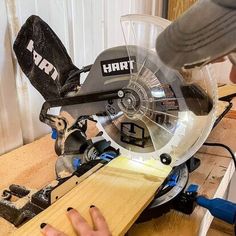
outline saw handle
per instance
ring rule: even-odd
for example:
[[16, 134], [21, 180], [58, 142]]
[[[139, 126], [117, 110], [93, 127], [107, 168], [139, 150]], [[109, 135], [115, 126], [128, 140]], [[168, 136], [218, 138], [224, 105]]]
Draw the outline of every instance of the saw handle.
[[212, 199], [205, 198], [204, 196], [198, 196], [196, 200], [197, 204], [209, 210], [211, 214], [215, 217], [224, 221], [230, 224], [235, 224], [236, 222], [236, 204], [227, 200], [218, 198]]

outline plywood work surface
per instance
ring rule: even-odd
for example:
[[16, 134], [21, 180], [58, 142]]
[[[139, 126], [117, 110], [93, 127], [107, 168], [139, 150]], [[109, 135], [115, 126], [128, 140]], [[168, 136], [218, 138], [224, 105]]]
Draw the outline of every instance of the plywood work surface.
[[[0, 156], [0, 175], [1, 179], [0, 184], [0, 189], [5, 189], [11, 184], [17, 184], [25, 186], [29, 188], [35, 189], [39, 189], [41, 188], [56, 178], [54, 170], [55, 166], [55, 162], [57, 157], [54, 150], [54, 143], [52, 139], [48, 135], [30, 144], [21, 147], [15, 150]], [[10, 234], [15, 228], [10, 224], [2, 218], [0, 216], [0, 236], [5, 236]]]
[[[97, 172], [80, 184], [52, 206], [34, 218], [28, 223], [16, 230], [3, 220], [0, 221], [0, 235], [8, 235], [11, 231], [16, 235], [41, 235], [39, 225], [43, 222], [49, 223], [60, 229], [70, 235], [75, 235], [65, 214], [67, 207], [73, 207], [79, 210], [84, 217], [91, 221], [88, 212], [89, 206], [93, 204], [99, 207], [102, 211], [107, 220], [113, 235], [121, 235], [127, 231], [141, 212], [151, 201], [157, 189], [169, 173], [171, 169], [170, 167], [158, 166], [153, 167], [153, 163], [145, 162], [146, 164], [120, 157], [116, 159], [108, 165]], [[0, 157], [1, 164], [0, 169], [1, 176], [5, 176], [1, 182], [1, 188], [7, 187], [11, 183], [21, 184], [31, 188], [40, 188], [55, 178], [54, 173], [55, 156], [53, 144], [49, 136], [47, 136], [35, 142]]]
[[[146, 223], [137, 225], [131, 226], [140, 213], [151, 200], [156, 190], [169, 170], [156, 174], [155, 170], [149, 168], [148, 165], [143, 166], [136, 162], [134, 164], [139, 171], [133, 171], [128, 167], [126, 168], [122, 165], [123, 159], [117, 163], [113, 162], [102, 170], [91, 176], [55, 204], [18, 230], [4, 220], [0, 218], [0, 236], [10, 235], [13, 231], [15, 235], [40, 235], [39, 230], [40, 223], [44, 222], [49, 223], [66, 232], [70, 235], [74, 235], [65, 214], [67, 207], [73, 207], [77, 209], [90, 221], [88, 213], [89, 205], [94, 204], [101, 208], [114, 235], [124, 234], [131, 227], [128, 236], [151, 235], [196, 235], [204, 223], [211, 221], [202, 219], [206, 216], [206, 212], [200, 208], [196, 208], [192, 216], [188, 216], [174, 212], [169, 213], [164, 216]], [[1, 180], [0, 185], [2, 189], [13, 183], [21, 184], [31, 188], [40, 188], [55, 178], [54, 167], [56, 156], [54, 152], [53, 141], [48, 136], [0, 157], [0, 168]], [[202, 161], [201, 167], [190, 175], [190, 183], [197, 183], [200, 187], [200, 192], [210, 197], [221, 194], [225, 190], [230, 179], [229, 173], [230, 163], [230, 159], [226, 153], [222, 156], [209, 153], [209, 148], [204, 152], [196, 154]], [[227, 119], [223, 120], [208, 138], [217, 141], [221, 141], [221, 134], [226, 135], [225, 144], [233, 138], [232, 127], [236, 126], [236, 120], [232, 120], [229, 127]], [[222, 188], [223, 179], [225, 181]], [[129, 166], [126, 162], [125, 166]]]

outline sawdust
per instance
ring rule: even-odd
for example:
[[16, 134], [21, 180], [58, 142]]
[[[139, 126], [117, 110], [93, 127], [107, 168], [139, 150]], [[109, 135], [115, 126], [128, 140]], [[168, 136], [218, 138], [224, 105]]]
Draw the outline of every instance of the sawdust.
[[[12, 205], [16, 208], [19, 209], [23, 207], [31, 198], [32, 195], [38, 191], [39, 190], [34, 189], [29, 191], [31, 192], [26, 196], [21, 198], [15, 197], [17, 196], [12, 196], [10, 200], [11, 201], [5, 201], [6, 204]], [[2, 190], [0, 191], [1, 193], [2, 191]]]
[[[50, 135], [48, 135], [32, 143], [19, 148], [1, 156], [0, 157], [0, 176], [2, 177], [0, 183], [0, 189], [8, 189], [10, 184], [16, 184], [24, 186], [31, 189], [40, 189], [51, 182], [52, 180], [56, 179], [55, 171], [55, 164], [57, 157], [54, 150], [54, 141], [50, 137]], [[9, 235], [15, 227], [0, 217], [0, 236]], [[23, 203], [24, 205], [24, 200], [22, 200], [16, 204], [19, 208]]]
[[52, 182], [48, 184], [48, 187], [52, 187], [52, 188], [57, 186], [59, 182], [60, 181], [54, 180]]
[[65, 178], [71, 176], [71, 173], [64, 170], [59, 173], [58, 174], [59, 177], [61, 178]]
[[3, 236], [10, 235], [13, 231], [15, 229], [14, 225], [9, 223], [9, 222], [4, 219], [0, 217], [0, 227], [1, 225], [0, 230], [0, 235]]
[[24, 198], [19, 198], [18, 200], [14, 202], [14, 206], [18, 209], [22, 208], [29, 200], [29, 198], [27, 197], [22, 197]]

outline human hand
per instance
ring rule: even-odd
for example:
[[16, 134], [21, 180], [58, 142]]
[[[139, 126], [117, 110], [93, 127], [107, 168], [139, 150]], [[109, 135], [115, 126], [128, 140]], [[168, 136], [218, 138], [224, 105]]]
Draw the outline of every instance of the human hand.
[[[81, 236], [111, 236], [111, 232], [110, 232], [107, 224], [105, 219], [98, 208], [92, 205], [91, 204], [89, 211], [93, 222], [94, 228], [94, 229], [90, 227], [86, 220], [82, 217], [78, 211], [72, 208], [68, 208], [67, 211], [67, 215], [76, 233]], [[44, 223], [43, 223], [39, 226], [43, 229], [41, 231], [43, 235], [48, 236], [67, 236], [67, 235], [51, 226], [51, 225]]]

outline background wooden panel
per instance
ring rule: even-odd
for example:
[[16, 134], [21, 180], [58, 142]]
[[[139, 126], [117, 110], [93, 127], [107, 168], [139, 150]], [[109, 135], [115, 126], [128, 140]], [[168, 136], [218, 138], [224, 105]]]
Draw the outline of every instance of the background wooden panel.
[[182, 15], [184, 11], [185, 11], [197, 1], [198, 0], [169, 0], [168, 11], [168, 19], [172, 21], [176, 19], [181, 15]]

